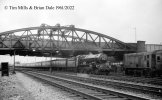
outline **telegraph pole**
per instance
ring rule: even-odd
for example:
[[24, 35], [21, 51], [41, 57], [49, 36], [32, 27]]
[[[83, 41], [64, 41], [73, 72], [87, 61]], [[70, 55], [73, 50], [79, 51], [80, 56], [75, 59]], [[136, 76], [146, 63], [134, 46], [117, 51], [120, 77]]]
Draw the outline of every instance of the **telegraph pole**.
[[135, 34], [135, 42], [137, 42], [137, 36], [136, 31], [136, 27], [134, 28]]
[[51, 50], [50, 57], [50, 71], [52, 74], [52, 52]]
[[15, 58], [16, 50], [14, 50], [14, 61], [13, 70], [13, 74], [15, 74]]

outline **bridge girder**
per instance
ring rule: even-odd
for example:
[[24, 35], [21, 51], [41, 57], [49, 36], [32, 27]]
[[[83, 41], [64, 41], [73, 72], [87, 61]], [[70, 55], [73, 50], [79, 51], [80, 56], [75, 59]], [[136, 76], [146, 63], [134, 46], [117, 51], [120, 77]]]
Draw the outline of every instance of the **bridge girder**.
[[128, 44], [121, 41], [112, 37], [99, 33], [93, 31], [77, 28], [76, 28], [73, 26], [65, 27], [67, 26], [40, 26], [38, 27], [33, 27], [18, 29], [4, 32], [0, 33], [0, 50], [16, 50], [14, 49], [23, 50], [27, 50], [32, 51], [30, 50], [45, 52], [53, 52], [62, 50], [63, 51], [89, 51], [134, 51], [137, 49], [136, 48], [129, 45]]

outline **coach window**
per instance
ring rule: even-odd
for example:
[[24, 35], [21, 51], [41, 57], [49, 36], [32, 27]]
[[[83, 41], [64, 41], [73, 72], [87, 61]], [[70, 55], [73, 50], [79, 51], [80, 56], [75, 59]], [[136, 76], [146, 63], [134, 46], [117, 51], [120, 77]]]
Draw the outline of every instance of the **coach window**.
[[157, 56], [157, 62], [160, 62], [160, 56]]
[[147, 59], [149, 59], [149, 55], [147, 55]]
[[149, 61], [147, 59], [147, 67], [149, 67]]

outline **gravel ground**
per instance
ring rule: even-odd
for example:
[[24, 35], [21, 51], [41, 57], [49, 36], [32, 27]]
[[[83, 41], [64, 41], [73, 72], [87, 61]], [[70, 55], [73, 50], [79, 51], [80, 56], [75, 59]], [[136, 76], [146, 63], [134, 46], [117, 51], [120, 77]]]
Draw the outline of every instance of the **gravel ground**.
[[3, 77], [0, 76], [0, 100], [77, 100], [77, 97], [76, 97], [69, 93], [63, 91], [59, 89], [54, 87], [41, 82], [35, 79], [31, 78], [26, 75], [17, 72], [15, 75], [10, 75], [8, 78], [7, 76]]
[[[1, 77], [0, 75], [0, 100], [35, 100], [29, 91], [28, 91], [24, 88], [22, 83], [18, 81], [16, 76], [18, 75], [16, 75], [10, 74], [9, 78], [8, 76]], [[1, 71], [0, 73], [1, 75]]]

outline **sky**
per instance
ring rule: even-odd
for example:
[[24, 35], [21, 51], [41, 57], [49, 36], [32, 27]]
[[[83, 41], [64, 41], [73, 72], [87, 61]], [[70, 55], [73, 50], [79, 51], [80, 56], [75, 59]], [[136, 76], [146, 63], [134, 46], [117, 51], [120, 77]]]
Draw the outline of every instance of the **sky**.
[[[16, 29], [28, 27], [40, 26], [43, 23], [53, 26], [59, 23], [64, 26], [65, 25], [75, 25], [75, 27], [89, 30], [104, 34], [115, 38], [124, 42], [134, 42], [138, 40], [146, 41], [147, 44], [162, 44], [162, 38], [161, 40], [162, 34], [162, 0], [0, 0], [0, 32]], [[72, 6], [75, 8], [71, 10], [48, 10], [46, 9], [42, 10], [38, 9], [24, 10], [17, 9], [17, 10], [10, 8], [10, 6], [15, 7], [21, 6], [25, 6], [29, 8], [31, 6], [44, 7], [48, 6], [52, 6], [56, 8], [56, 6]]]
[[[70, 25], [75, 25], [75, 27], [89, 30], [104, 34], [125, 42], [132, 43], [138, 41], [136, 40], [146, 41], [146, 44], [162, 44], [162, 0], [0, 0], [0, 32], [29, 27], [39, 26], [43, 23], [54, 26], [58, 23], [63, 26]], [[55, 7], [55, 9], [50, 10], [45, 8], [46, 6], [51, 7], [49, 6]], [[44, 7], [43, 11], [40, 9], [34, 9], [34, 6], [40, 7]], [[56, 9], [56, 5], [57, 6], [63, 6], [64, 9]], [[23, 6], [24, 8], [23, 10], [19, 9], [18, 6]], [[71, 7], [71, 9], [65, 9], [65, 6]], [[30, 7], [31, 5], [32, 9], [29, 9]], [[21, 57], [16, 57], [21, 59]], [[10, 61], [12, 62], [12, 57]], [[26, 6], [28, 9], [25, 9]], [[2, 59], [4, 57], [0, 57]]]

